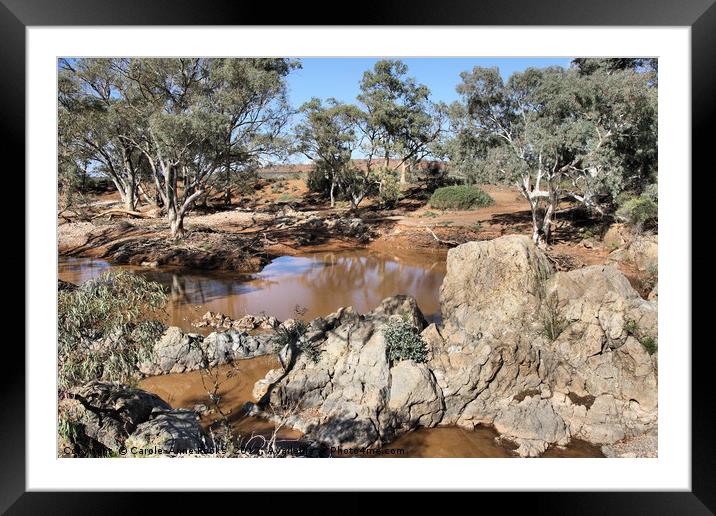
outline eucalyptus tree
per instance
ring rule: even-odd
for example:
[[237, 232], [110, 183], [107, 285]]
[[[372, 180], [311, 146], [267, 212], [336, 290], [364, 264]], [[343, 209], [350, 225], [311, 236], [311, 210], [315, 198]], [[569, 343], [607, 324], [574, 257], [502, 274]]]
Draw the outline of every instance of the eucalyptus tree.
[[300, 62], [286, 59], [253, 58], [249, 59], [212, 59], [209, 78], [209, 91], [212, 108], [220, 118], [223, 135], [224, 200], [227, 205], [231, 202], [231, 176], [251, 171], [272, 161], [280, 161], [286, 159], [291, 146], [285, 134], [288, 121], [293, 113], [287, 99], [287, 90], [284, 78], [293, 70], [300, 67]]
[[406, 169], [418, 163], [430, 153], [430, 147], [439, 137], [442, 131], [446, 108], [442, 105], [433, 104], [430, 100], [430, 92], [427, 86], [417, 83], [415, 79], [407, 75], [408, 66], [400, 60], [379, 60], [372, 69], [364, 72], [360, 85], [360, 92], [358, 99], [364, 107], [364, 115], [360, 125], [363, 135], [364, 149], [367, 159], [369, 173], [376, 161], [381, 162], [382, 167], [396, 171], [400, 169], [401, 183], [406, 183]]
[[565, 196], [594, 210], [601, 211], [599, 199], [603, 194], [614, 196], [623, 189], [631, 174], [629, 152], [648, 152], [649, 139], [634, 139], [634, 134], [644, 130], [655, 131], [656, 110], [655, 93], [640, 74], [627, 70], [615, 73], [600, 71], [587, 75], [557, 67], [542, 69], [531, 68], [511, 76], [505, 84], [496, 68], [475, 67], [472, 71], [461, 73], [462, 82], [457, 89], [465, 104], [467, 113], [477, 134], [496, 140], [500, 143], [488, 150], [481, 169], [486, 174], [495, 174], [517, 184], [530, 206], [532, 217], [532, 238], [538, 244], [549, 242], [555, 212], [561, 199]]
[[117, 74], [112, 59], [79, 59], [73, 61], [64, 59], [59, 62], [58, 81], [58, 142], [61, 179], [68, 177], [61, 173], [81, 162], [94, 173], [108, 176], [112, 181], [126, 209], [135, 211], [140, 183], [142, 156], [125, 138], [133, 129], [133, 121], [117, 94]]
[[350, 167], [352, 154], [358, 144], [356, 126], [361, 114], [357, 107], [339, 102], [332, 98], [327, 101], [325, 105], [317, 98], [313, 98], [300, 107], [300, 111], [303, 115], [303, 121], [296, 126], [295, 135], [298, 142], [297, 150], [313, 161], [316, 168], [324, 174], [329, 185], [329, 192], [331, 207], [335, 207], [335, 189], [341, 182], [345, 182], [346, 175], [354, 172]]
[[281, 135], [291, 113], [286, 98], [285, 77], [296, 64], [286, 59], [223, 59], [174, 58], [170, 59], [138, 59], [120, 60], [114, 63], [119, 77], [119, 94], [134, 120], [131, 133], [122, 138], [145, 157], [165, 209], [172, 236], [178, 238], [184, 234], [183, 218], [195, 201], [205, 193], [214, 174], [223, 170], [227, 176], [233, 171], [239, 171], [285, 151], [288, 142]]

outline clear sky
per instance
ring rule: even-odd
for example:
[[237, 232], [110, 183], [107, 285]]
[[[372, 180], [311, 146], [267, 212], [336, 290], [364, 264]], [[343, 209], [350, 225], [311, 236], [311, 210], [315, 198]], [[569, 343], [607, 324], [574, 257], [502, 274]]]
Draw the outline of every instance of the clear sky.
[[[363, 72], [373, 67], [378, 58], [301, 58], [303, 68], [289, 74], [290, 99], [293, 105], [297, 107], [314, 96], [323, 99], [334, 97], [341, 101], [349, 103], [355, 102]], [[497, 66], [505, 79], [515, 71], [521, 71], [529, 67], [544, 67], [555, 65], [566, 67], [570, 65], [571, 58], [401, 58], [408, 66], [408, 75], [416, 78], [418, 82], [427, 85], [432, 94], [432, 100], [450, 103], [458, 98], [455, 88], [460, 81], [459, 74], [476, 66], [490, 67]]]

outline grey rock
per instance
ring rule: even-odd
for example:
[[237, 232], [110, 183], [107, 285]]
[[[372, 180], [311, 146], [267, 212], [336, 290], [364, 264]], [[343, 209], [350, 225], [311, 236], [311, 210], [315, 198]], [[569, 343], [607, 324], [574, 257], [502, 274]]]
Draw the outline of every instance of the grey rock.
[[95, 381], [73, 389], [69, 397], [61, 401], [60, 410], [68, 419], [74, 422], [77, 433], [72, 444], [77, 448], [77, 455], [87, 456], [90, 449], [94, 452], [109, 451], [120, 453], [125, 448], [136, 446], [146, 448], [156, 446], [167, 448], [206, 444], [206, 438], [198, 422], [198, 417], [193, 411], [183, 410], [172, 410], [170, 406], [159, 397], [151, 393], [116, 383]]
[[199, 416], [191, 410], [178, 409], [166, 411], [154, 411], [147, 422], [139, 424], [135, 430], [127, 439], [124, 445], [128, 452], [127, 456], [197, 454], [207, 449], [208, 439], [199, 423]]

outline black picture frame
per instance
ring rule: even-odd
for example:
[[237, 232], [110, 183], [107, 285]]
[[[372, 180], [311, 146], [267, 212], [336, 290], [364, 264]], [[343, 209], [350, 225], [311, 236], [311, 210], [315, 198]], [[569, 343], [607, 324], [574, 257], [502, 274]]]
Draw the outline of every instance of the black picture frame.
[[[716, 114], [716, 9], [715, 0], [584, 0], [569, 2], [565, 0], [457, 0], [449, 3], [432, 0], [414, 0], [409, 3], [393, 1], [363, 3], [350, 14], [352, 25], [417, 25], [686, 26], [691, 27], [692, 101], [692, 170], [704, 172], [713, 169], [709, 125]], [[0, 142], [3, 158], [16, 157], [15, 170], [24, 170], [25, 131], [25, 30], [27, 26], [105, 25], [343, 25], [346, 16], [328, 19], [330, 13], [336, 13], [335, 3], [309, 5], [299, 2], [284, 4], [270, 12], [260, 3], [218, 0], [208, 3], [195, 0], [0, 0], [0, 103], [2, 107]], [[498, 498], [502, 506], [525, 502], [535, 511], [553, 514], [712, 514], [716, 511], [714, 421], [714, 398], [708, 385], [714, 363], [713, 336], [692, 346], [692, 490], [688, 492], [624, 492], [479, 494]], [[160, 503], [164, 511], [185, 507], [185, 498], [175, 493], [138, 497], [119, 493], [92, 493], [26, 492], [25, 481], [26, 467], [25, 406], [25, 354], [14, 339], [5, 342], [5, 368], [1, 390], [3, 422], [0, 426], [0, 510], [13, 514], [64, 514], [145, 512], [152, 503]], [[358, 508], [363, 502], [374, 505], [376, 498], [353, 496], [340, 502]], [[693, 256], [692, 270], [706, 270], [707, 263]], [[697, 191], [692, 207], [700, 194], [706, 203], [705, 193]], [[705, 314], [691, 321], [709, 320]], [[297, 504], [304, 497], [293, 497]], [[685, 350], [692, 343], [683, 342]]]

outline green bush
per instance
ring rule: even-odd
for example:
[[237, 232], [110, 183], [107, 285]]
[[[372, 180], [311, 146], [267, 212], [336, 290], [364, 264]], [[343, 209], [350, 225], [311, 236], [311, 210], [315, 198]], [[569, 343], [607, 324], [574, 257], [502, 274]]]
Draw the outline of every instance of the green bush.
[[105, 272], [97, 278], [84, 283], [76, 289], [59, 291], [58, 296], [58, 387], [63, 390], [93, 380], [106, 380], [132, 383], [136, 378], [136, 364], [150, 355], [154, 343], [167, 328], [158, 319], [166, 303], [166, 295], [161, 285], [129, 272]]
[[658, 220], [658, 204], [651, 193], [643, 193], [642, 195], [629, 197], [625, 196], [619, 199], [619, 206], [616, 213], [617, 218], [638, 229], [640, 229], [647, 225], [655, 224]]
[[393, 363], [402, 360], [410, 359], [418, 363], [422, 363], [427, 361], [427, 350], [426, 345], [418, 329], [408, 319], [391, 319], [384, 331], [384, 335], [386, 342], [389, 360]]
[[393, 206], [401, 199], [401, 194], [399, 178], [396, 172], [391, 169], [384, 167], [378, 167], [374, 172], [376, 181], [380, 184], [377, 194], [377, 196], [382, 204], [389, 207]]
[[478, 187], [461, 185], [462, 186], [450, 186], [436, 189], [429, 201], [430, 206], [437, 209], [454, 210], [465, 210], [475, 208], [491, 206], [494, 202], [491, 196]]
[[312, 192], [327, 196], [329, 195], [330, 187], [330, 181], [325, 172], [321, 166], [315, 166], [307, 172], [305, 181], [307, 188]]

